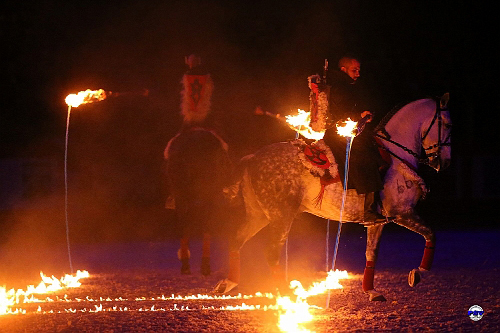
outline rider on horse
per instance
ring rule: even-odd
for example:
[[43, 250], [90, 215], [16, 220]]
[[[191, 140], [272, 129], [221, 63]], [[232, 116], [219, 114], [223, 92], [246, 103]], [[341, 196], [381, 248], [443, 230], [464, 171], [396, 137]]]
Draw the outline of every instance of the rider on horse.
[[182, 231], [182, 235], [178, 257], [181, 262], [181, 274], [191, 274], [189, 243], [191, 237], [201, 232], [203, 236], [201, 271], [203, 275], [210, 275], [210, 238], [216, 216], [217, 201], [222, 194], [222, 186], [229, 173], [225, 171], [229, 161], [227, 155], [228, 146], [213, 128], [210, 116], [211, 112], [211, 99], [213, 88], [213, 83], [210, 75], [201, 63], [201, 58], [193, 54], [185, 58], [185, 62], [188, 68], [182, 79], [183, 89], [181, 93], [181, 113], [183, 120], [182, 126], [178, 133], [169, 141], [164, 152], [164, 157], [167, 161], [167, 172], [171, 194], [167, 201], [166, 208], [175, 208]]
[[[360, 76], [360, 62], [354, 57], [347, 56], [340, 59], [337, 70], [327, 80], [327, 86], [322, 88], [329, 90], [329, 98], [328, 103], [329, 107], [328, 122], [331, 126], [328, 126], [323, 140], [330, 148], [339, 166], [340, 179], [344, 180], [344, 167], [346, 152], [346, 140], [336, 133], [335, 124], [348, 118], [358, 122], [362, 119], [368, 123], [372, 120], [372, 115], [365, 103], [363, 91], [357, 81]], [[384, 162], [379, 153], [372, 132], [366, 127], [352, 142], [350, 157], [350, 165], [347, 189], [356, 189], [358, 194], [365, 194], [364, 217], [364, 222], [385, 222], [386, 218], [377, 212], [375, 197], [378, 191], [383, 190], [383, 183], [379, 170], [384, 166]]]

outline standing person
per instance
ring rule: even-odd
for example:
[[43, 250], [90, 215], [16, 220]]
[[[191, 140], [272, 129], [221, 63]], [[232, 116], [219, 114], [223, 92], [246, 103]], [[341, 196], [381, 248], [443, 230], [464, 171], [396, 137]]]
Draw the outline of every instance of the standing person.
[[383, 222], [386, 218], [377, 212], [375, 198], [375, 194], [384, 188], [379, 169], [383, 164], [375, 144], [370, 124], [373, 115], [368, 106], [366, 93], [358, 82], [360, 77], [361, 63], [356, 57], [346, 56], [339, 59], [338, 68], [327, 81], [330, 87], [329, 106], [329, 123], [334, 124], [325, 133], [324, 141], [331, 149], [339, 166], [338, 169], [342, 180], [344, 180], [344, 168], [346, 153], [346, 138], [337, 134], [335, 124], [348, 118], [354, 121], [367, 121], [366, 127], [359, 135], [354, 138], [351, 149], [347, 189], [356, 189], [358, 194], [365, 194], [364, 217], [365, 222]]

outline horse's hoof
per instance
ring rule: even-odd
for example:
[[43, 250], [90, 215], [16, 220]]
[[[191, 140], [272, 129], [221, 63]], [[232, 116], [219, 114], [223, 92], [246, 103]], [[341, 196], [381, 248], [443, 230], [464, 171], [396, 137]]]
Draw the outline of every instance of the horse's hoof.
[[410, 287], [414, 287], [421, 281], [422, 277], [421, 271], [418, 269], [414, 269], [410, 271], [408, 277], [408, 283]]
[[369, 296], [369, 300], [372, 301], [386, 301], [386, 299], [383, 295], [379, 293], [374, 289], [364, 292], [367, 293]]
[[215, 293], [226, 293], [232, 290], [237, 287], [238, 283], [232, 281], [228, 279], [224, 279], [220, 281], [219, 281], [212, 291]]
[[211, 258], [202, 257], [201, 266], [201, 274], [205, 276], [207, 276], [211, 274], [210, 259]]

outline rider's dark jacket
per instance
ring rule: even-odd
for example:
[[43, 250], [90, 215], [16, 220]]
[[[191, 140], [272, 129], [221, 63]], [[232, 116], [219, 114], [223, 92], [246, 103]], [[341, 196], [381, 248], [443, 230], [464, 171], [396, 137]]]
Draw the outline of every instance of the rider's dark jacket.
[[[337, 70], [328, 78], [327, 83], [330, 87], [329, 106], [329, 120], [330, 128], [326, 131], [324, 139], [325, 143], [330, 147], [338, 165], [339, 173], [343, 182], [345, 180], [344, 175], [346, 152], [346, 138], [338, 135], [335, 124], [339, 121], [343, 121], [349, 118], [355, 121], [359, 121], [362, 112], [366, 110], [371, 111], [366, 101], [366, 95], [360, 85], [353, 80], [344, 72]], [[379, 167], [384, 164], [378, 152], [370, 125], [369, 123], [360, 135], [357, 136], [353, 139], [349, 162], [348, 185], [348, 189], [356, 189], [359, 194], [374, 192], [384, 189], [379, 170]]]

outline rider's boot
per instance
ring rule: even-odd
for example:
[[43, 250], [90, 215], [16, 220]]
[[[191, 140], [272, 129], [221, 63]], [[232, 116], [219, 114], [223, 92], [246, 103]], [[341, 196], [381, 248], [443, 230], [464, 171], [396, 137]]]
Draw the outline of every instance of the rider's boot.
[[386, 217], [377, 212], [377, 204], [375, 200], [375, 192], [372, 192], [365, 194], [364, 211], [364, 222], [378, 223], [382, 223], [386, 222]]

